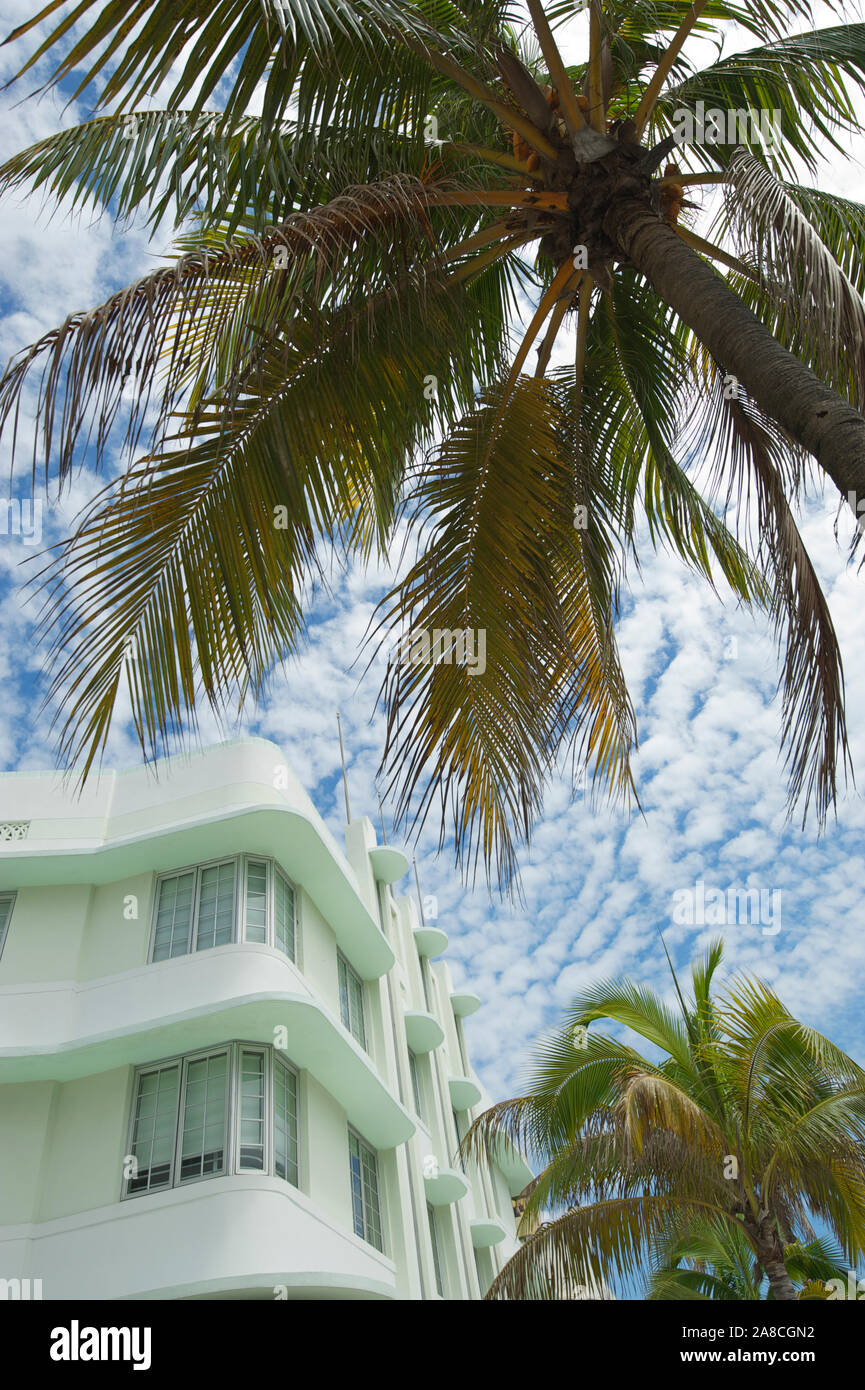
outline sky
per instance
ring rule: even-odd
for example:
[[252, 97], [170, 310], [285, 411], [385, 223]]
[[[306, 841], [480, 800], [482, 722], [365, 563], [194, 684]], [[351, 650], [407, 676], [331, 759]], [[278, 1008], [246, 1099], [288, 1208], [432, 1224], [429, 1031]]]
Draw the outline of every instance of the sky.
[[[478, 1074], [494, 1099], [516, 1093], [534, 1040], [593, 982], [625, 973], [673, 998], [658, 932], [662, 929], [677, 968], [685, 969], [718, 930], [673, 922], [677, 893], [754, 887], [765, 895], [764, 923], [726, 925], [726, 973], [747, 970], [770, 982], [791, 1010], [865, 1062], [865, 1032], [860, 1001], [865, 952], [863, 922], [865, 809], [860, 791], [848, 787], [824, 833], [786, 818], [784, 769], [778, 754], [781, 714], [775, 695], [779, 664], [768, 623], [723, 601], [670, 555], [643, 550], [641, 570], [630, 572], [617, 633], [621, 658], [638, 718], [640, 744], [634, 769], [643, 815], [592, 804], [562, 778], [551, 783], [530, 847], [520, 855], [524, 902], [517, 907], [461, 882], [448, 852], [437, 853], [437, 826], [430, 825], [416, 846], [421, 882], [450, 941], [447, 956], [456, 983], [476, 990], [484, 1004], [466, 1023], [467, 1043]], [[336, 834], [344, 822], [336, 712], [342, 713], [352, 814], [378, 818], [375, 781], [385, 730], [375, 697], [384, 672], [378, 663], [365, 673], [360, 647], [377, 602], [394, 578], [390, 571], [350, 565], [312, 602], [309, 645], [299, 659], [275, 673], [265, 697], [235, 724], [220, 725], [203, 709], [199, 737], [203, 745], [247, 731], [276, 741]], [[143, 230], [44, 210], [41, 198], [14, 195], [0, 204], [0, 357], [4, 360], [75, 310], [88, 308], [157, 264], [171, 237], [164, 227], [150, 241]], [[45, 654], [36, 637], [38, 606], [20, 588], [40, 547], [14, 534], [0, 534], [0, 769], [52, 768], [56, 762], [48, 715], [39, 712]], [[839, 542], [832, 531], [837, 499], [814, 492], [801, 514], [801, 529], [829, 600], [844, 659], [852, 759], [865, 786], [865, 630], [862, 619], [865, 579], [847, 559], [850, 525], [842, 519]], [[17, 105], [24, 91], [1, 94], [0, 153], [2, 159], [81, 115], [56, 96]], [[97, 483], [85, 468], [60, 503], [42, 495], [43, 547], [60, 538]], [[865, 142], [857, 138], [846, 161], [835, 155], [820, 180], [822, 187], [853, 198], [861, 188]], [[106, 762], [123, 767], [138, 761], [138, 748], [121, 712]], [[6, 30], [31, 13], [32, 0], [6, 0]], [[13, 73], [20, 45], [0, 49], [0, 81]], [[12, 483], [13, 495], [32, 495], [26, 465]], [[3, 442], [1, 498], [9, 496], [8, 446]], [[573, 21], [574, 53], [582, 43], [583, 14]]]

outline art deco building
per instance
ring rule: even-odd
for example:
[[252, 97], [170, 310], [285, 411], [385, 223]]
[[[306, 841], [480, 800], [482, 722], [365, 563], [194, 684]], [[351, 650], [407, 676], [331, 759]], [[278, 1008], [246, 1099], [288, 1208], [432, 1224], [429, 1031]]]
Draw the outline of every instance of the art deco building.
[[460, 1162], [457, 1139], [487, 1102], [467, 1058], [462, 1019], [480, 1003], [472, 993], [454, 990], [442, 955], [448, 939], [434, 918], [421, 922], [411, 897], [393, 893], [409, 866], [400, 849], [379, 844], [369, 819], [351, 821], [343, 853], [274, 744], [246, 738], [161, 765], [158, 780], [141, 768], [105, 773], [78, 797], [49, 773], [0, 776], [0, 1297], [58, 1299], [301, 1298], [477, 1299], [517, 1245], [511, 1200], [531, 1177], [522, 1157], [509, 1148], [488, 1168]]

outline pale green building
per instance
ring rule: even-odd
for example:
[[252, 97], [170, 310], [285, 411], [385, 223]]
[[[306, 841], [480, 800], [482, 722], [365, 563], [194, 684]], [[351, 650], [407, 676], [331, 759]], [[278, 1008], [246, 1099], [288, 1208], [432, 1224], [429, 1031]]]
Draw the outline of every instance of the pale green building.
[[161, 764], [158, 780], [142, 768], [104, 773], [78, 797], [49, 773], [0, 776], [0, 1298], [304, 1298], [477, 1299], [517, 1245], [511, 1200], [532, 1175], [513, 1149], [483, 1169], [459, 1160], [458, 1137], [487, 1101], [467, 1058], [461, 1019], [480, 1004], [474, 994], [454, 990], [442, 955], [448, 939], [434, 918], [421, 925], [412, 897], [393, 892], [409, 866], [401, 850], [379, 843], [368, 818], [351, 821], [341, 850], [274, 743], [247, 738]]

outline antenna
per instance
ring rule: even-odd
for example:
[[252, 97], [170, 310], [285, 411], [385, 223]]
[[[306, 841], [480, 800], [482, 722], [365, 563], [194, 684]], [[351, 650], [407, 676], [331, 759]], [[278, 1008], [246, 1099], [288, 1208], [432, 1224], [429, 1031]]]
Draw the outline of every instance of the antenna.
[[338, 711], [336, 715], [337, 720], [342, 770], [347, 824], [351, 821], [348, 789], [346, 767], [341, 722], [340, 715]]
[[382, 833], [382, 840], [383, 844], [387, 845], [387, 839], [381, 794], [377, 793], [380, 814]]
[[421, 922], [422, 926], [426, 925], [420, 884], [416, 858], [413, 855], [413, 865], [419, 905]]

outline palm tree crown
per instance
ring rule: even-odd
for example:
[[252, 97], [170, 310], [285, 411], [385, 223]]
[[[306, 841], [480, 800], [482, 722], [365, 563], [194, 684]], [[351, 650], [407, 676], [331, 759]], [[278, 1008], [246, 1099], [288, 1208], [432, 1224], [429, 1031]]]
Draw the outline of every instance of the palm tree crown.
[[[418, 826], [436, 803], [466, 865], [482, 859], [505, 884], [540, 806], [546, 778], [568, 750], [613, 794], [631, 796], [635, 719], [614, 636], [623, 565], [640, 540], [671, 547], [706, 579], [767, 610], [783, 647], [783, 726], [792, 800], [825, 816], [847, 763], [842, 666], [831, 615], [792, 515], [812, 465], [846, 496], [865, 494], [865, 319], [862, 308], [865, 208], [792, 181], [858, 125], [848, 88], [864, 85], [865, 24], [786, 34], [808, 17], [808, 4], [590, 0], [587, 61], [566, 65], [556, 35], [573, 6], [528, 0], [529, 17], [501, 0], [220, 0], [142, 0], [133, 8], [84, 0], [35, 49], [17, 77], [51, 57], [49, 81], [95, 103], [93, 117], [25, 149], [0, 169], [0, 188], [38, 187], [61, 200], [182, 227], [170, 263], [53, 330], [12, 361], [0, 385], [0, 425], [14, 428], [24, 390], [35, 392], [34, 464], [62, 486], [75, 464], [124, 443], [134, 460], [97, 498], [42, 576], [63, 758], [86, 774], [104, 748], [119, 692], [127, 688], [144, 756], [153, 757], [194, 720], [197, 707], [260, 692], [276, 662], [296, 652], [304, 634], [306, 581], [320, 570], [323, 543], [360, 556], [387, 554], [404, 505], [420, 529], [419, 557], [380, 609], [387, 631], [485, 632], [488, 660], [482, 678], [443, 641], [438, 662], [391, 661], [381, 688], [389, 716], [384, 768], [399, 818]], [[738, 142], [701, 143], [698, 118], [706, 107], [780, 111], [780, 139], [748, 125]], [[688, 57], [692, 40], [720, 35], [731, 20], [749, 30], [754, 46], [701, 69]], [[724, 188], [718, 229], [706, 238], [691, 226], [710, 187]], [[573, 322], [577, 341], [572, 365], [552, 366], [557, 336]], [[9, 38], [20, 39], [59, 10], [55, 0]], [[526, 294], [536, 308], [512, 345]], [[710, 460], [700, 487], [690, 469]], [[164, 110], [147, 104], [168, 88]]]
[[[793, 1017], [768, 985], [751, 978], [735, 978], [719, 998], [711, 994], [712, 979], [722, 959], [722, 943], [716, 940], [692, 969], [692, 997], [686, 1001], [676, 981], [679, 1010], [671, 1010], [656, 993], [627, 979], [602, 982], [575, 999], [564, 1025], [539, 1044], [525, 1095], [493, 1106], [475, 1122], [463, 1141], [467, 1154], [495, 1153], [504, 1136], [538, 1156], [543, 1170], [527, 1191], [522, 1223], [530, 1235], [490, 1288], [489, 1298], [568, 1297], [570, 1288], [634, 1278], [660, 1249], [704, 1258], [707, 1242], [748, 1254], [777, 1300], [797, 1297], [784, 1254], [793, 1242], [813, 1243], [812, 1217], [824, 1223], [853, 1265], [865, 1248], [865, 1071], [825, 1037]], [[661, 1055], [657, 1061], [589, 1026], [601, 1018], [632, 1030]], [[562, 1214], [537, 1224], [550, 1208]]]

